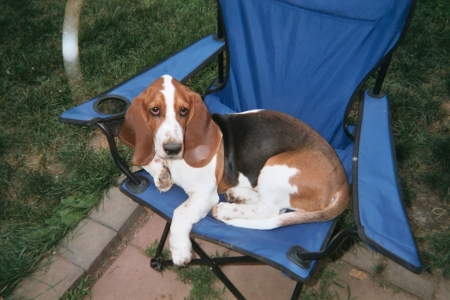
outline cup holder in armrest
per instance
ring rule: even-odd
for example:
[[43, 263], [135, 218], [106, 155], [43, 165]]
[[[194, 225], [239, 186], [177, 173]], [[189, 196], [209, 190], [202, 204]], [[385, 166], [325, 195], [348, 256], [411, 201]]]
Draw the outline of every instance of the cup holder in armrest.
[[93, 107], [96, 112], [100, 114], [110, 116], [108, 117], [114, 118], [123, 117], [131, 103], [128, 99], [119, 95], [110, 94], [101, 96], [94, 102]]

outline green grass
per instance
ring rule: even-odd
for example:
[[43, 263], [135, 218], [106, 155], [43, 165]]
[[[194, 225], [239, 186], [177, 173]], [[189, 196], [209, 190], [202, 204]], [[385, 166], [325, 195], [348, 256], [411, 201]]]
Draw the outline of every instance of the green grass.
[[405, 189], [409, 199], [413, 198], [424, 189], [432, 191], [437, 201], [443, 204], [448, 204], [450, 197], [450, 155], [448, 150], [450, 145], [449, 132], [449, 121], [444, 119], [446, 112], [441, 108], [442, 104], [450, 101], [450, 4], [446, 1], [428, 1], [418, 7], [405, 42], [397, 52], [391, 68], [386, 86], [393, 99], [393, 113], [396, 120], [395, 127], [398, 159], [401, 166]]
[[[32, 271], [37, 262], [51, 252], [69, 229], [73, 227], [100, 198], [104, 191], [114, 183], [119, 174], [107, 150], [96, 152], [89, 147], [89, 141], [94, 133], [94, 129], [58, 123], [60, 113], [80, 103], [81, 99], [74, 99], [64, 74], [61, 44], [65, 1], [15, 1], [7, 0], [0, 3], [0, 35], [2, 42], [0, 47], [0, 100], [2, 107], [0, 113], [0, 297], [8, 296], [20, 280]], [[158, 1], [115, 1], [84, 1], [80, 34], [80, 58], [84, 84], [77, 95], [86, 100], [128, 78], [172, 52], [215, 30], [215, 10], [212, 1], [170, 1], [163, 5]], [[193, 81], [193, 87], [207, 86], [208, 76]], [[122, 149], [125, 155], [130, 151]]]
[[409, 215], [412, 222], [413, 230], [418, 239], [425, 269], [440, 270], [446, 277], [450, 276], [450, 260], [447, 252], [441, 250], [443, 245], [450, 245], [450, 239], [450, 111], [444, 110], [445, 104], [450, 104], [450, 2], [441, 0], [419, 1], [417, 9], [405, 40], [394, 56], [385, 87], [392, 99], [395, 140], [402, 184]]
[[[95, 133], [93, 128], [73, 126], [57, 122], [59, 115], [65, 110], [117, 84], [166, 56], [205, 35], [216, 31], [214, 0], [181, 1], [134, 0], [125, 2], [117, 0], [84, 1], [80, 34], [80, 57], [83, 83], [76, 95], [71, 92], [64, 73], [61, 42], [65, 1], [46, 0], [0, 1], [0, 96], [1, 107], [0, 114], [0, 298], [9, 295], [21, 278], [30, 273], [38, 261], [52, 251], [68, 230], [73, 227], [100, 198], [104, 191], [112, 185], [119, 174], [107, 151], [95, 151], [89, 147], [89, 141]], [[450, 240], [450, 189], [450, 134], [449, 116], [443, 107], [450, 102], [450, 2], [443, 0], [419, 1], [409, 33], [394, 57], [384, 86], [392, 100], [394, 128], [401, 179], [408, 211], [426, 269], [440, 271], [446, 276], [450, 276], [449, 244]], [[213, 78], [215, 66], [211, 65], [188, 84], [200, 93]], [[352, 224], [352, 215], [349, 211], [341, 220], [341, 226]], [[120, 147], [123, 156], [129, 155], [129, 150]]]

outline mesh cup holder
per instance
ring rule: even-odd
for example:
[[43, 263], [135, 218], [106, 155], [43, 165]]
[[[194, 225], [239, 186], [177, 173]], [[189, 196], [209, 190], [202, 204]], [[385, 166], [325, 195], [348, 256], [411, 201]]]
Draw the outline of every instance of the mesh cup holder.
[[94, 102], [93, 107], [96, 112], [103, 115], [107, 115], [110, 118], [119, 118], [124, 116], [127, 110], [131, 103], [128, 99], [122, 96], [118, 95], [108, 94], [110, 95], [105, 95], [100, 97]]

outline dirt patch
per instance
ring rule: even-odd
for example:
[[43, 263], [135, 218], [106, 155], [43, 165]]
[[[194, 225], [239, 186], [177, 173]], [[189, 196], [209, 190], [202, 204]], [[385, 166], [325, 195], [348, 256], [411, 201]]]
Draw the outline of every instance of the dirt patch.
[[441, 107], [447, 114], [448, 115], [450, 116], [450, 101], [446, 101], [442, 103], [441, 106]]
[[441, 104], [441, 108], [446, 114], [443, 121], [445, 122], [448, 127], [450, 124], [450, 101], [446, 101]]
[[93, 150], [97, 152], [102, 150], [103, 149], [109, 149], [109, 145], [106, 136], [99, 130], [95, 130], [90, 140], [89, 145]]
[[432, 196], [418, 195], [415, 203], [408, 212], [408, 214], [413, 223], [415, 228], [414, 233], [415, 231], [416, 236], [421, 236], [426, 233], [430, 231], [430, 228], [440, 228], [444, 229], [449, 223], [450, 219], [450, 215], [448, 211], [447, 206], [439, 202], [436, 197]]

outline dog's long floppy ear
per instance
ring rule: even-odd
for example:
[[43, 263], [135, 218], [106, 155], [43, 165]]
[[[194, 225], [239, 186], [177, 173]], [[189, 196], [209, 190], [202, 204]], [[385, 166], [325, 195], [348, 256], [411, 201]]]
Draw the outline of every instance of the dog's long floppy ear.
[[145, 98], [150, 91], [146, 90], [134, 99], [125, 116], [125, 119], [119, 133], [119, 139], [125, 144], [135, 149], [132, 160], [132, 164], [138, 166], [144, 166], [149, 164], [155, 155], [154, 138], [154, 133], [150, 132], [148, 125], [144, 116], [145, 111], [144, 106]]
[[208, 164], [219, 149], [222, 137], [222, 134], [219, 128], [212, 119], [209, 112], [200, 95], [192, 91], [189, 88], [185, 87], [185, 93], [191, 103], [185, 134], [185, 146], [184, 159], [188, 165], [197, 168], [203, 167]]

